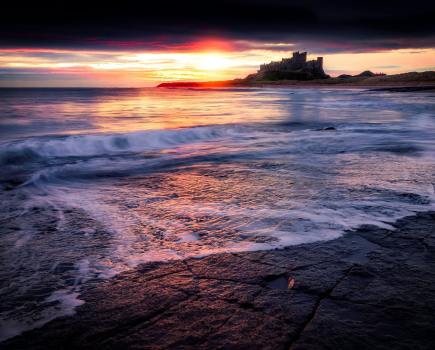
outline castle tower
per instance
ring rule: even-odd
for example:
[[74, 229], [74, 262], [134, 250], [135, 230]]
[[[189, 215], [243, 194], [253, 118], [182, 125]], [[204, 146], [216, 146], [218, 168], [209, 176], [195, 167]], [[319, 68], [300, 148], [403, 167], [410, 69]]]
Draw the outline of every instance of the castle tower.
[[293, 61], [297, 63], [301, 63], [301, 64], [306, 62], [307, 56], [307, 52], [303, 52], [295, 51], [297, 52], [293, 52]]
[[293, 69], [300, 69], [304, 67], [306, 63], [307, 53], [308, 52], [301, 52], [301, 54], [298, 50], [297, 52], [293, 52], [292, 63]]
[[323, 70], [323, 57], [317, 57], [317, 64], [318, 68]]
[[261, 65], [257, 73], [257, 77], [254, 79], [260, 80], [266, 78], [273, 80], [280, 79], [310, 80], [311, 79], [326, 78], [328, 77], [323, 70], [323, 57], [319, 57], [315, 60], [307, 61], [307, 52], [301, 52], [297, 51], [293, 53], [291, 58], [282, 58], [281, 61], [273, 61], [267, 64]]

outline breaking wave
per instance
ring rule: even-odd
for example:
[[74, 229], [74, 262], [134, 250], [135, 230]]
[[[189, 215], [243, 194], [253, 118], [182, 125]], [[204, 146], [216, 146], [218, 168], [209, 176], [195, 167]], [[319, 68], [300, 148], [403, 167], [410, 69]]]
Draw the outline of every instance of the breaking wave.
[[148, 151], [152, 151], [175, 147], [199, 141], [205, 141], [221, 137], [230, 135], [235, 132], [234, 128], [230, 128], [221, 126], [208, 126], [206, 127], [199, 127], [175, 129], [141, 131], [122, 134], [97, 134], [48, 137], [38, 137], [17, 141], [13, 141], [0, 146], [0, 164], [14, 164], [49, 158], [64, 157], [92, 157], [106, 155], [115, 155]]

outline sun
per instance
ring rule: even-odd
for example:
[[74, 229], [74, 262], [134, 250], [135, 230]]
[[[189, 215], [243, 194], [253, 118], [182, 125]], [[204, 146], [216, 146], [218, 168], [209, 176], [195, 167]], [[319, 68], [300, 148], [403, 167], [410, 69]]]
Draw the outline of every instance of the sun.
[[199, 57], [198, 56], [198, 61], [197, 68], [201, 70], [222, 70], [228, 68], [229, 64], [229, 60], [221, 55], [217, 54], [204, 54]]

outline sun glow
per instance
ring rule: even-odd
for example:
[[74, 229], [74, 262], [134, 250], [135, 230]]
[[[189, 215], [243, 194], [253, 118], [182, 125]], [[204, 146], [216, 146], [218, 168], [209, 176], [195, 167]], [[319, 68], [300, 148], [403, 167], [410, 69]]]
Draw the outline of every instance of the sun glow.
[[231, 66], [231, 65], [228, 59], [227, 59], [221, 55], [217, 54], [205, 54], [200, 57], [199, 58], [197, 65], [199, 69], [204, 70], [222, 70], [227, 68]]

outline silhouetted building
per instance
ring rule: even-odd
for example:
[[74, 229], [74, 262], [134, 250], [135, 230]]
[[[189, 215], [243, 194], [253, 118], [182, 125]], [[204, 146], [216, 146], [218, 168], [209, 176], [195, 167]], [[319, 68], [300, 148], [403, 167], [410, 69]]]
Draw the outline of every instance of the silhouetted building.
[[285, 79], [304, 80], [328, 78], [323, 69], [323, 57], [319, 57], [315, 60], [307, 61], [307, 52], [293, 52], [293, 56], [290, 58], [284, 58], [280, 61], [273, 61], [266, 64], [262, 64], [256, 74], [251, 75], [247, 78], [258, 80], [281, 80]]

